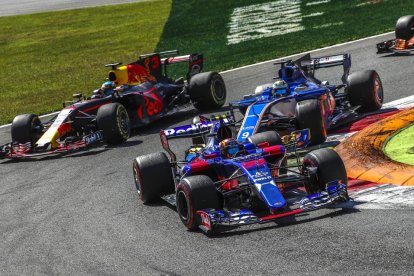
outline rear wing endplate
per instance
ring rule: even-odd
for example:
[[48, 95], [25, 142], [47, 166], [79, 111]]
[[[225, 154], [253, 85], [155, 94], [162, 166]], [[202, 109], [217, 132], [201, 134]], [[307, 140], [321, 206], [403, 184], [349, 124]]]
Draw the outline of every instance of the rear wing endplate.
[[343, 66], [344, 73], [341, 79], [343, 83], [346, 83], [349, 73], [351, 66], [351, 54], [342, 54], [313, 58], [311, 58], [309, 54], [308, 54], [294, 62], [299, 65], [302, 69], [306, 69], [306, 71], [312, 70], [313, 71], [322, 68], [328, 68], [338, 66]]
[[161, 59], [161, 62], [164, 66], [164, 71], [166, 75], [166, 65], [184, 62], [188, 62], [189, 64], [187, 75], [187, 80], [188, 80], [193, 76], [201, 72], [203, 68], [203, 54], [194, 53], [189, 55], [175, 56]]

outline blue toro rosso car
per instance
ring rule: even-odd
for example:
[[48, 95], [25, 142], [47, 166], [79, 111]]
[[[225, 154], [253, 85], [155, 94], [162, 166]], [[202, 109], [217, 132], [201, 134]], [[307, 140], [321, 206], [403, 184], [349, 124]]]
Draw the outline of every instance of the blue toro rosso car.
[[[349, 73], [351, 65], [351, 56], [347, 54], [313, 58], [308, 54], [295, 61], [289, 60], [276, 63], [281, 65], [275, 83], [264, 84], [257, 87], [254, 94], [244, 96], [243, 100], [231, 103], [231, 107], [238, 107], [241, 113], [245, 115], [236, 138], [240, 143], [255, 133], [265, 130], [289, 131], [297, 129], [310, 129], [312, 145], [324, 142], [327, 136], [327, 130], [336, 126], [345, 118], [350, 118], [358, 112], [368, 112], [380, 109], [383, 101], [383, 90], [380, 78], [376, 71], [371, 70]], [[315, 74], [315, 69], [326, 68], [343, 65], [342, 83], [338, 85], [316, 79]]]
[[[217, 233], [247, 224], [263, 223], [332, 205], [348, 200], [347, 187], [347, 174], [342, 160], [335, 151], [325, 148], [310, 152], [300, 161], [297, 150], [306, 146], [309, 141], [309, 129], [294, 132], [281, 138], [276, 131], [269, 131], [253, 135], [241, 143], [233, 138], [233, 123], [229, 117], [219, 119], [203, 120], [197, 124], [182, 126], [160, 132], [162, 146], [168, 155], [163, 152], [153, 153], [137, 157], [133, 163], [134, 178], [140, 199], [146, 204], [161, 198], [176, 207], [182, 223], [190, 230], [200, 229], [207, 234]], [[206, 143], [193, 145], [187, 149], [183, 161], [178, 161], [175, 154], [170, 148], [169, 139], [199, 136]], [[287, 158], [293, 156], [296, 161], [296, 165], [287, 165]], [[297, 198], [297, 188], [302, 189], [301, 197]], [[296, 197], [291, 198], [292, 188]]]

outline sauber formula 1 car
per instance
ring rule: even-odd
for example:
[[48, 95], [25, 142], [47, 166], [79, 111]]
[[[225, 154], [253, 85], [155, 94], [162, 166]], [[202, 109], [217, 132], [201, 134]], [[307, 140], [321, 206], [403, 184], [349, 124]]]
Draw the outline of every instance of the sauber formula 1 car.
[[[145, 125], [187, 107], [190, 102], [199, 110], [206, 110], [218, 108], [224, 104], [226, 97], [226, 90], [224, 82], [220, 74], [213, 72], [201, 73], [203, 62], [202, 55], [196, 54], [182, 56], [170, 56], [179, 52], [169, 51], [141, 56], [137, 61], [123, 66], [119, 63], [106, 65], [113, 68], [109, 73], [109, 80], [103, 84], [101, 88], [94, 91], [92, 97], [85, 99], [79, 94], [74, 95], [75, 100], [70, 102], [60, 113], [48, 122], [43, 125], [36, 115], [30, 114], [18, 115], [13, 121], [11, 128], [12, 143], [7, 144], [0, 147], [0, 158], [21, 158], [72, 152], [104, 140], [108, 144], [116, 144], [124, 142], [130, 136], [130, 129]], [[189, 62], [189, 68], [186, 81], [182, 78], [174, 81], [167, 76], [167, 65], [179, 62]]]
[[407, 15], [399, 18], [396, 24], [395, 30], [395, 34], [396, 38], [394, 39], [383, 42], [377, 44], [377, 54], [385, 53], [408, 54], [414, 50], [414, 15]]
[[[252, 135], [264, 128], [285, 131], [309, 128], [311, 133], [311, 144], [319, 144], [326, 140], [328, 128], [338, 125], [337, 122], [357, 112], [374, 111], [382, 107], [383, 99], [383, 87], [378, 73], [373, 70], [362, 71], [349, 74], [351, 63], [351, 58], [350, 54], [344, 54], [315, 58], [311, 58], [310, 53], [295, 61], [289, 60], [276, 63], [282, 65], [278, 72], [277, 81], [273, 84], [265, 84], [257, 87], [254, 94], [244, 96], [243, 100], [231, 103], [231, 106], [238, 106], [239, 110], [245, 115], [236, 139], [241, 142]], [[334, 86], [327, 81], [321, 81], [315, 77], [315, 69], [333, 67], [333, 66], [343, 65], [342, 83]]]
[[[231, 121], [227, 118], [218, 120], [206, 121], [197, 124], [178, 127], [160, 132], [162, 146], [169, 156], [162, 152], [154, 153], [137, 157], [132, 164], [135, 182], [140, 198], [146, 204], [160, 198], [177, 207], [178, 214], [184, 225], [191, 230], [199, 228], [207, 234], [217, 233], [243, 225], [273, 221], [282, 217], [291, 216], [331, 205], [348, 200], [347, 187], [347, 174], [342, 160], [334, 150], [323, 148], [308, 153], [300, 163], [297, 149], [307, 145], [309, 138], [309, 129], [294, 132], [281, 138], [274, 130], [256, 134], [241, 143], [232, 138]], [[169, 144], [169, 139], [196, 136], [203, 135], [205, 144], [194, 145], [186, 150], [184, 160], [178, 161]], [[295, 157], [296, 165], [287, 166], [286, 159], [289, 155]], [[297, 197], [297, 189], [294, 193], [296, 197], [290, 197], [293, 188], [302, 187], [301, 197]]]

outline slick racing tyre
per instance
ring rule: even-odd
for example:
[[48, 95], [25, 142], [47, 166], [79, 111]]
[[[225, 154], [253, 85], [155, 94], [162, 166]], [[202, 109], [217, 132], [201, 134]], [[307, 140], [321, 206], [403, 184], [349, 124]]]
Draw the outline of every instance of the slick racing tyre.
[[312, 145], [319, 144], [325, 142], [327, 135], [327, 130], [325, 124], [325, 120], [322, 114], [322, 107], [318, 99], [311, 99], [298, 102], [296, 108], [297, 129], [310, 129], [311, 143]]
[[110, 145], [122, 143], [126, 141], [129, 137], [130, 133], [130, 120], [127, 111], [124, 106], [118, 103], [110, 103], [99, 107], [96, 118], [97, 122], [98, 129], [103, 131], [104, 138], [106, 142]]
[[190, 98], [194, 105], [194, 107], [202, 111], [207, 110], [215, 109], [219, 108], [224, 105], [226, 98], [226, 89], [224, 81], [222, 77], [219, 73], [215, 72], [207, 72], [194, 75], [190, 80], [189, 88], [189, 92]]
[[[257, 146], [258, 145], [262, 143], [268, 142], [270, 147], [271, 146], [278, 145], [283, 145], [282, 141], [279, 135], [276, 131], [264, 131], [266, 132], [257, 133], [247, 138], [247, 140]], [[276, 162], [282, 158], [282, 162], [281, 160], [280, 165], [282, 167], [286, 167], [287, 165], [287, 161], [286, 157], [283, 157], [275, 155], [276, 156], [272, 156], [266, 157], [266, 161], [271, 163], [275, 163]], [[281, 175], [285, 175], [287, 172], [286, 168], [282, 168], [278, 170], [280, 176]]]
[[314, 179], [309, 183], [305, 186], [308, 194], [312, 194], [320, 191], [325, 189], [327, 183], [337, 180], [347, 185], [347, 175], [345, 167], [343, 162], [337, 152], [331, 149], [327, 148], [322, 148], [313, 151], [306, 154], [303, 160], [303, 166], [302, 171], [304, 174], [306, 170], [312, 167], [317, 168], [316, 175], [316, 179]]
[[136, 157], [133, 163], [133, 170], [135, 185], [140, 197], [144, 204], [150, 203], [158, 199], [160, 196], [174, 193], [175, 189], [174, 181], [170, 162], [164, 152], [159, 152]]
[[258, 145], [262, 143], [267, 142], [269, 143], [269, 146], [280, 145], [282, 145], [283, 144], [281, 139], [279, 135], [276, 131], [264, 131], [266, 132], [257, 133], [249, 137], [248, 138], [247, 140], [257, 146]]
[[15, 142], [24, 143], [31, 142], [33, 145], [41, 136], [43, 128], [43, 125], [37, 115], [31, 114], [23, 114], [15, 117], [12, 123], [11, 130], [12, 141]]
[[191, 230], [195, 230], [199, 225], [199, 221], [197, 220], [196, 211], [211, 208], [216, 210], [220, 210], [220, 206], [216, 188], [212, 180], [208, 176], [202, 175], [196, 175], [187, 177], [181, 180], [177, 187], [176, 194], [176, 203], [178, 214], [181, 220], [186, 227]]
[[382, 107], [383, 99], [383, 88], [381, 80], [377, 72], [373, 70], [366, 70], [353, 73], [349, 75], [348, 80], [347, 95], [351, 106], [356, 106], [361, 105], [359, 111], [364, 112], [374, 111], [379, 109]]
[[396, 24], [395, 31], [395, 35], [397, 39], [401, 39], [408, 40], [414, 36], [414, 16], [412, 15], [405, 15], [407, 16], [400, 17], [397, 22]]

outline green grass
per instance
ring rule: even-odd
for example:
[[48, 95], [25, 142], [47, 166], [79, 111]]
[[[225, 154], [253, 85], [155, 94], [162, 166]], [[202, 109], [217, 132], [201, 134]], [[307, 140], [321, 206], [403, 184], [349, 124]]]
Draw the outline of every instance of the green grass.
[[[288, 34], [243, 42], [236, 44], [226, 45], [227, 41], [228, 25], [233, 8], [259, 3], [268, 3], [268, 0], [213, 1], [209, 0], [194, 0], [192, 1], [173, 1], [171, 14], [157, 48], [158, 50], [174, 48], [178, 48], [183, 52], [201, 52], [205, 54], [205, 67], [209, 69], [222, 70], [271, 59], [360, 38], [393, 30], [397, 19], [401, 16], [407, 14], [414, 14], [414, 0], [393, 0], [383, 1], [378, 4], [361, 6], [357, 7], [356, 5], [368, 1], [356, 0], [331, 0], [330, 3], [306, 7], [306, 3], [316, 0], [302, 1], [301, 6], [302, 14], [310, 14], [318, 12], [325, 12], [322, 16], [303, 18], [302, 23], [306, 30]], [[343, 22], [342, 25], [316, 29], [314, 27], [334, 22]], [[372, 45], [372, 50], [375, 51], [375, 45]]]
[[11, 121], [15, 115], [25, 113], [41, 114], [61, 109], [63, 101], [71, 98], [72, 94], [78, 91], [89, 96], [92, 90], [100, 85], [105, 79], [109, 70], [102, 65], [118, 61], [128, 62], [137, 59], [139, 54], [152, 52], [156, 47], [170, 12], [171, 0], [147, 2], [45, 13], [19, 16], [0, 17], [0, 44], [1, 62], [0, 81], [3, 85], [0, 95], [0, 125]]
[[393, 160], [403, 163], [407, 164], [414, 165], [414, 124], [398, 132], [389, 139], [384, 146], [384, 152], [387, 156]]
[[[203, 53], [205, 58], [205, 70], [223, 70], [351, 40], [393, 30], [397, 19], [404, 14], [414, 14], [414, 0], [384, 0], [375, 5], [356, 6], [368, 0], [333, 0], [325, 4], [310, 6], [305, 5], [312, 0], [303, 0], [300, 4], [301, 14], [324, 12], [322, 16], [303, 18], [301, 24], [305, 27], [303, 31], [243, 42], [236, 44], [227, 44], [230, 17], [235, 8], [253, 4], [266, 3], [270, 0], [242, 0], [232, 1], [210, 0], [159, 0], [157, 1], [27, 15], [4, 17], [0, 17], [0, 45], [1, 61], [0, 82], [4, 85], [0, 95], [0, 125], [9, 122], [18, 114], [25, 113], [43, 114], [60, 109], [62, 101], [69, 99], [74, 92], [81, 92], [88, 95], [104, 81], [108, 70], [102, 65], [117, 61], [129, 62], [137, 58], [139, 53], [177, 49], [183, 54], [195, 52]], [[321, 28], [313, 27], [336, 22], [344, 22], [340, 25]], [[182, 75], [184, 71], [176, 71], [176, 76]], [[371, 51], [375, 51], [374, 44]]]

